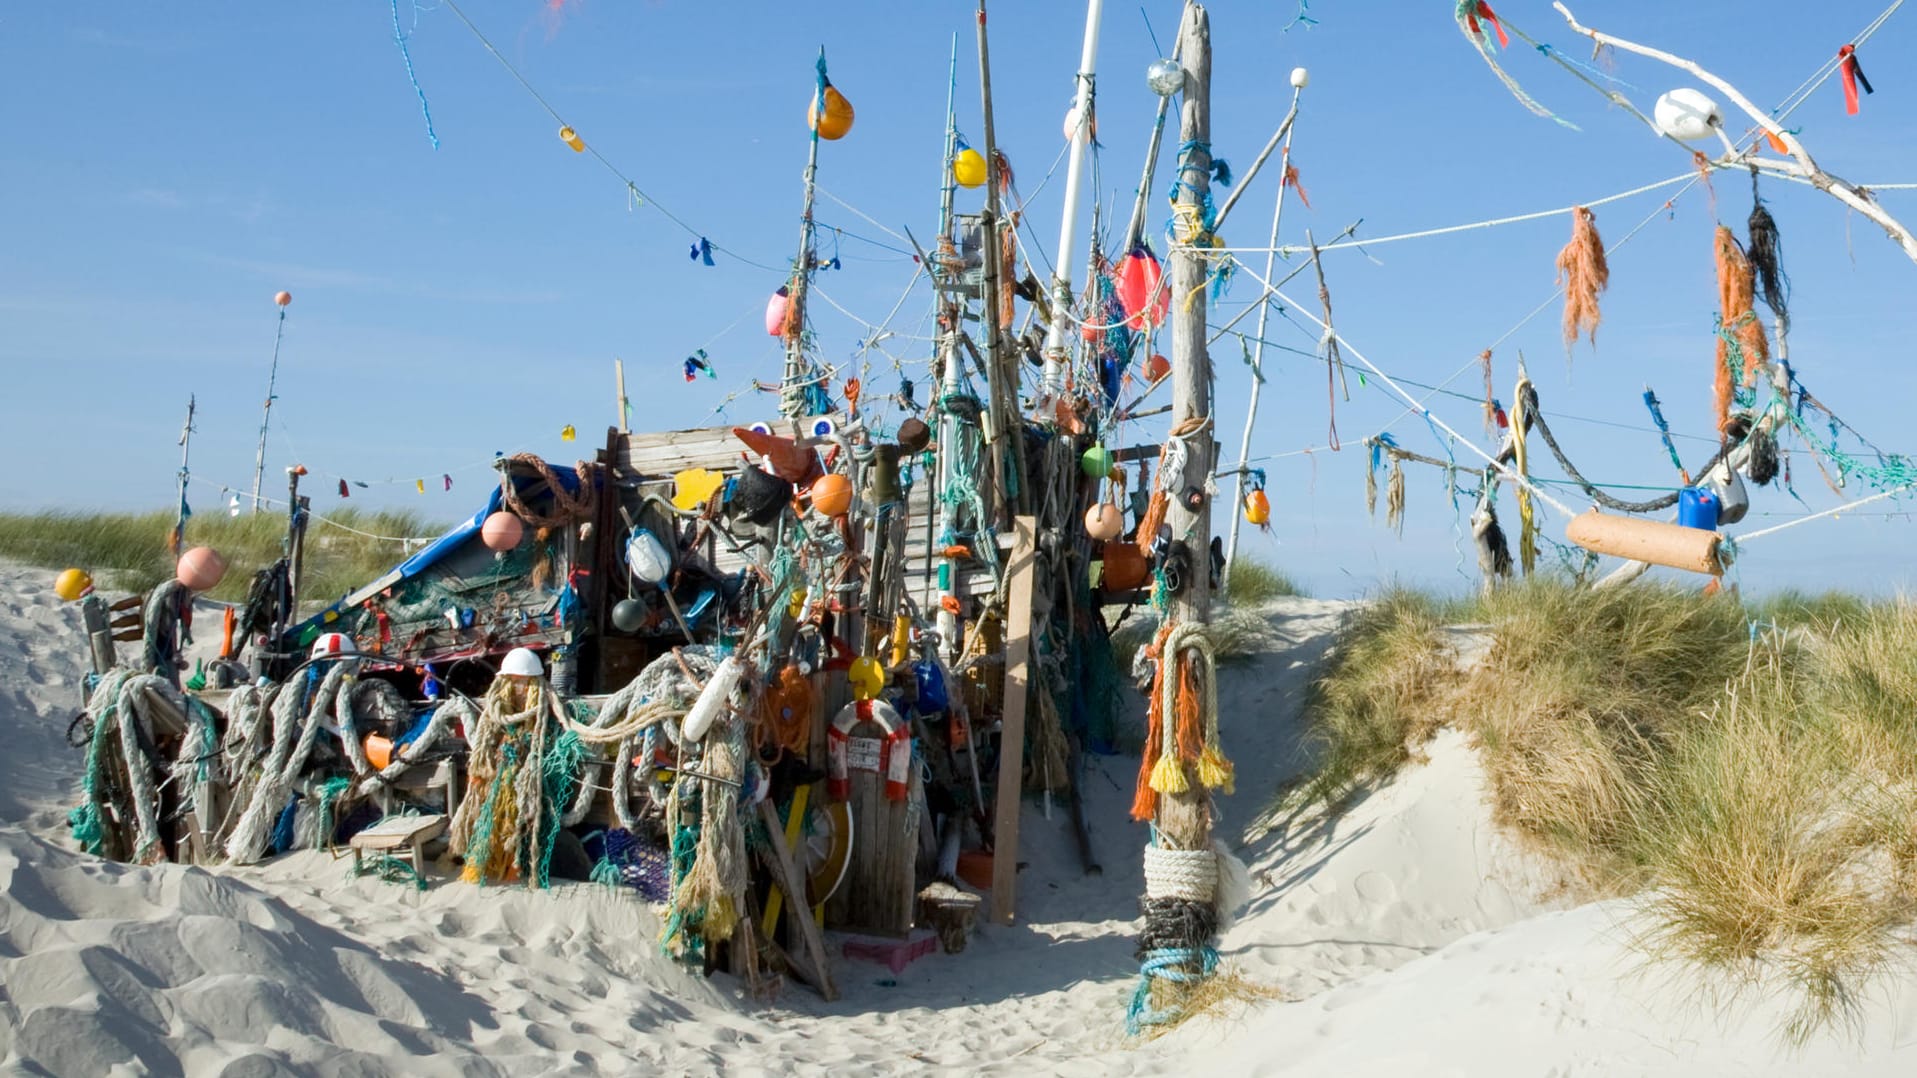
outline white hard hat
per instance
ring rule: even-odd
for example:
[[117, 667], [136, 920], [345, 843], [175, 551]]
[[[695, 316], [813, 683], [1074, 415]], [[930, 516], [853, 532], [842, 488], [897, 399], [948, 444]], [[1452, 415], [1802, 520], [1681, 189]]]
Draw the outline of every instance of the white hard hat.
[[352, 637], [342, 633], [333, 632], [320, 635], [315, 641], [310, 652], [310, 658], [316, 660], [350, 657], [358, 654], [357, 647]]
[[500, 674], [509, 676], [526, 677], [540, 677], [543, 673], [543, 666], [537, 654], [528, 648], [516, 647], [507, 653], [500, 667]]

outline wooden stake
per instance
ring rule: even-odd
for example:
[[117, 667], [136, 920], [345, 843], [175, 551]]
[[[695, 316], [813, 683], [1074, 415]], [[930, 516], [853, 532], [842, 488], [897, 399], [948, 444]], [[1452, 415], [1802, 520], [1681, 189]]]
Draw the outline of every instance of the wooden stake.
[[[797, 934], [802, 942], [806, 957], [817, 979], [815, 986], [826, 1001], [835, 1001], [840, 996], [832, 980], [821, 931], [806, 904], [805, 881], [799, 876], [786, 840], [785, 830], [769, 800], [758, 804], [758, 812], [768, 834], [769, 858], [777, 878], [775, 882], [791, 897], [785, 904], [788, 930]], [[803, 809], [803, 805], [794, 801], [795, 819]]]
[[1013, 923], [1015, 898], [1026, 714], [1030, 679], [1029, 668], [1036, 522], [1033, 516], [1022, 515], [1014, 518], [1015, 538], [1008, 571], [1009, 592], [1006, 631], [1004, 695], [995, 814], [992, 885], [992, 918], [1000, 924]]
[[623, 361], [615, 358], [616, 398], [616, 404], [618, 416], [618, 431], [623, 434], [628, 432], [629, 399], [627, 395], [624, 374]]

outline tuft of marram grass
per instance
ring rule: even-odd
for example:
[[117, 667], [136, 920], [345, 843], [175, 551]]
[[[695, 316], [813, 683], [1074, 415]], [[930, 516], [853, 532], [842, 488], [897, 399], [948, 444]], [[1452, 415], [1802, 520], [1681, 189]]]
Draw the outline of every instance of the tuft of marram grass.
[[1362, 786], [1392, 775], [1433, 734], [1449, 714], [1448, 702], [1460, 675], [1448, 646], [1440, 604], [1418, 592], [1396, 588], [1350, 611], [1327, 673], [1312, 684], [1307, 706], [1312, 722], [1311, 741], [1316, 760], [1312, 776], [1287, 794], [1275, 809], [1284, 810], [1318, 804], [1333, 808]]
[[[145, 591], [173, 574], [174, 559], [165, 546], [175, 521], [173, 511], [138, 513], [49, 512], [0, 514], [0, 556], [48, 568], [81, 567], [107, 586], [130, 591]], [[390, 539], [432, 537], [446, 530], [406, 511], [364, 512], [349, 508], [329, 513], [326, 521], [313, 517], [307, 531], [302, 599], [330, 601], [376, 578], [406, 558], [407, 546]], [[269, 512], [234, 516], [208, 514], [190, 519], [186, 531], [187, 546], [213, 546], [228, 560], [229, 572], [211, 596], [226, 600], [244, 599], [252, 574], [280, 557], [286, 526], [285, 514]]]
[[[1638, 942], [1651, 957], [1695, 963], [1742, 989], [1789, 987], [1798, 1001], [1785, 1033], [1794, 1041], [1852, 1022], [1870, 979], [1909, 950], [1900, 936], [1917, 916], [1917, 607], [1905, 601], [1871, 604], [1835, 597], [1754, 608], [1673, 588], [1578, 589], [1559, 582], [1533, 581], [1502, 588], [1472, 605], [1445, 610], [1432, 600], [1394, 592], [1355, 616], [1326, 673], [1314, 687], [1311, 720], [1320, 745], [1319, 769], [1295, 797], [1334, 807], [1354, 789], [1389, 775], [1440, 725], [1453, 722], [1480, 745], [1497, 817], [1580, 873], [1594, 892], [1638, 894], [1645, 917]], [[1442, 634], [1442, 616], [1466, 613], [1487, 623], [1494, 642], [1477, 665], [1460, 671]], [[1753, 635], [1752, 626], [1773, 623], [1795, 631]]]
[[1297, 597], [1305, 594], [1290, 576], [1275, 568], [1257, 560], [1241, 557], [1231, 565], [1225, 599], [1234, 604], [1254, 605], [1282, 597]]

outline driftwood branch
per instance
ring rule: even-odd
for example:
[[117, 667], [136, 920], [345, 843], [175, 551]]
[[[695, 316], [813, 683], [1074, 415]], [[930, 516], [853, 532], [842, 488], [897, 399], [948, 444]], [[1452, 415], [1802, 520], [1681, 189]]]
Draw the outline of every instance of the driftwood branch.
[[1822, 169], [1797, 137], [1760, 109], [1728, 82], [1692, 61], [1661, 50], [1616, 37], [1582, 25], [1561, 0], [1552, 5], [1566, 20], [1571, 30], [1589, 38], [1598, 46], [1607, 46], [1653, 59], [1687, 72], [1715, 88], [1759, 126], [1784, 145], [1804, 178], [1883, 228], [1913, 261], [1917, 263], [1917, 237], [1899, 221], [1871, 199], [1867, 191]]

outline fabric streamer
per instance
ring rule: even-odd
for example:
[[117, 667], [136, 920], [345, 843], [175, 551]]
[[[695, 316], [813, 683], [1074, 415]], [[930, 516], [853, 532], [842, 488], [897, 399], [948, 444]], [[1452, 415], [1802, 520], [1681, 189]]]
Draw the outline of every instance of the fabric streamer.
[[1860, 84], [1865, 94], [1874, 94], [1874, 89], [1866, 78], [1856, 57], [1854, 44], [1845, 44], [1838, 52], [1840, 70], [1847, 114], [1856, 116], [1859, 112], [1859, 100], [1858, 89]]
[[1565, 296], [1562, 330], [1567, 355], [1581, 333], [1587, 336], [1591, 344], [1595, 346], [1595, 333], [1601, 320], [1598, 296], [1608, 287], [1609, 269], [1602, 241], [1594, 225], [1594, 215], [1587, 207], [1579, 206], [1573, 210], [1573, 235], [1557, 256], [1558, 283]]
[[1460, 0], [1456, 7], [1455, 16], [1461, 31], [1477, 50], [1494, 74], [1519, 103], [1534, 114], [1549, 119], [1571, 130], [1580, 130], [1576, 125], [1556, 115], [1525, 92], [1515, 79], [1502, 68], [1493, 57], [1491, 39], [1483, 27], [1487, 22], [1495, 32], [1501, 45], [1508, 46], [1509, 39], [1502, 25], [1489, 6], [1481, 0]]

